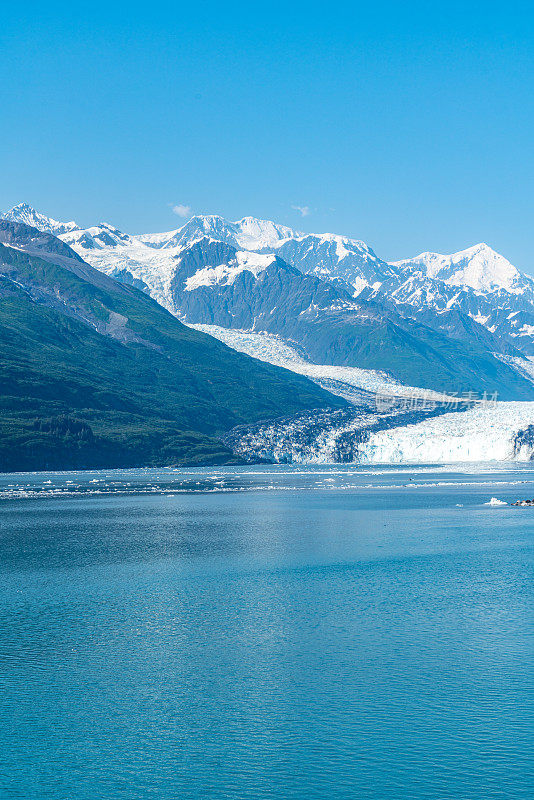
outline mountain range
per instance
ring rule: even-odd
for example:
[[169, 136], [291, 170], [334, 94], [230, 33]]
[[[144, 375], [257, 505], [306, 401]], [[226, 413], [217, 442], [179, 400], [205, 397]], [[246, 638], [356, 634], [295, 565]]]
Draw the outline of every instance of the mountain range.
[[0, 219], [0, 469], [4, 471], [228, 462], [233, 453], [220, 442], [223, 434], [236, 426], [315, 409], [344, 408], [346, 401], [323, 390], [307, 378], [238, 353], [210, 336], [186, 326], [145, 292], [112, 278], [89, 264], [64, 241], [50, 232], [65, 226], [33, 214], [27, 216], [40, 230], [23, 222]]
[[29, 222], [43, 231], [56, 233], [60, 240], [98, 270], [151, 296], [185, 323], [273, 334], [297, 347], [310, 362], [384, 371], [402, 383], [452, 393], [498, 393], [501, 399], [533, 399], [534, 391], [530, 356], [534, 355], [534, 282], [484, 243], [448, 256], [428, 252], [409, 260], [386, 263], [364, 242], [333, 234], [308, 234], [250, 216], [233, 223], [218, 216], [193, 216], [181, 228], [163, 233], [131, 235], [105, 222], [83, 230], [73, 222], [63, 223], [50, 219], [23, 203], [3, 215], [6, 220]]

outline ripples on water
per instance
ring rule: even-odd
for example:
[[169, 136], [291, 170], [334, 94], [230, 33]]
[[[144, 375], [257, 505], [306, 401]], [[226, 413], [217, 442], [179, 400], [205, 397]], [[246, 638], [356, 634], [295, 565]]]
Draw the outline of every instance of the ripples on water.
[[0, 475], [0, 675], [0, 798], [67, 800], [210, 798], [324, 798], [368, 800], [475, 800], [532, 798], [533, 553], [534, 509], [485, 505], [493, 495], [507, 502], [534, 495], [534, 471], [530, 465], [470, 465], [463, 467], [368, 468], [338, 467], [233, 468]]
[[321, 489], [339, 490], [420, 488], [446, 486], [460, 487], [487, 485], [503, 486], [530, 485], [534, 490], [534, 466], [527, 464], [501, 465], [503, 464], [463, 464], [451, 473], [451, 467], [445, 465], [402, 467], [365, 467], [332, 465], [319, 467], [289, 466], [240, 468], [230, 467], [194, 469], [174, 469], [170, 468], [73, 472], [0, 474], [0, 500], [45, 497], [72, 497], [82, 495], [139, 494], [165, 494], [199, 492], [280, 491], [316, 490]]

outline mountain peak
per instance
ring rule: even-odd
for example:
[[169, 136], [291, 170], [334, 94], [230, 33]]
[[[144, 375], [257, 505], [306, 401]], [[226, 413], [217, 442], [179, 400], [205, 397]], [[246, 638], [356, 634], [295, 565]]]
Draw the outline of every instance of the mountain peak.
[[21, 202], [13, 207], [10, 211], [2, 214], [1, 217], [12, 222], [23, 223], [44, 232], [51, 233], [56, 236], [65, 233], [79, 229], [78, 225], [73, 221], [67, 222], [59, 222], [38, 212], [31, 206], [25, 202]]
[[236, 229], [236, 235], [241, 245], [253, 249], [261, 249], [275, 246], [279, 241], [300, 235], [288, 227], [276, 223], [272, 221], [255, 218], [251, 216], [247, 216], [237, 221], [233, 224]]
[[199, 238], [207, 236], [215, 240], [222, 241], [241, 250], [263, 250], [274, 247], [281, 240], [297, 235], [291, 229], [267, 220], [263, 220], [252, 217], [245, 217], [240, 220], [233, 222], [219, 215], [193, 215], [179, 230], [165, 234], [151, 235], [143, 235], [140, 239], [152, 246], [167, 249], [187, 246]]
[[503, 258], [501, 255], [485, 242], [480, 242], [456, 253], [452, 256], [459, 256], [463, 255], [467, 256], [473, 255], [482, 254], [486, 256], [494, 257]]
[[406, 259], [398, 262], [394, 262], [394, 266], [399, 267], [409, 274], [414, 274], [442, 281], [450, 285], [470, 288], [480, 293], [490, 293], [502, 290], [512, 294], [520, 294], [529, 279], [525, 276], [503, 256], [485, 243], [481, 242], [463, 250], [447, 255], [434, 252], [424, 252], [412, 259]]
[[10, 213], [36, 213], [34, 209], [25, 202], [20, 202], [22, 203], [17, 204], [12, 208]]

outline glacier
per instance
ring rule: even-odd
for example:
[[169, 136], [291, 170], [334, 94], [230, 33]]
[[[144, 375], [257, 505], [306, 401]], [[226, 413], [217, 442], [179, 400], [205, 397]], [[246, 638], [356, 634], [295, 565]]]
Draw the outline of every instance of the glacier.
[[[344, 397], [359, 408], [354, 414], [324, 413], [260, 425], [234, 432], [228, 442], [237, 454], [245, 458], [257, 455], [266, 460], [278, 463], [329, 463], [343, 461], [368, 464], [393, 463], [421, 464], [426, 463], [457, 463], [499, 461], [529, 461], [534, 453], [534, 442], [520, 434], [534, 424], [534, 402], [476, 402], [467, 410], [445, 413], [444, 408], [459, 399], [422, 388], [405, 386], [383, 372], [310, 363], [291, 344], [272, 334], [241, 331], [208, 325], [190, 325], [196, 329], [206, 332], [235, 349], [254, 357], [305, 375], [330, 391]], [[442, 413], [410, 424], [404, 424], [402, 398], [421, 398], [424, 408], [442, 408]], [[391, 408], [393, 414], [381, 413], [379, 399], [389, 398], [396, 401]]]
[[443, 463], [509, 461], [529, 461], [533, 458], [534, 448], [529, 442], [522, 442], [519, 434], [534, 423], [534, 402], [502, 402], [490, 407], [476, 406], [460, 413], [450, 413], [411, 425], [374, 433], [359, 447], [359, 462], [364, 463]]
[[355, 407], [353, 411], [318, 412], [235, 429], [227, 435], [225, 442], [241, 459], [253, 461], [259, 458], [272, 463], [283, 463], [438, 464], [529, 461], [534, 459], [534, 403], [511, 403], [498, 403], [493, 407], [476, 406], [455, 413], [440, 413], [439, 407], [432, 412], [403, 412], [398, 408], [388, 413], [380, 413], [370, 407]]
[[[368, 464], [393, 463], [405, 464], [482, 462], [495, 461], [529, 461], [534, 453], [534, 441], [522, 441], [520, 434], [534, 424], [534, 402], [475, 402], [467, 410], [445, 413], [444, 408], [459, 399], [418, 387], [411, 387], [401, 384], [385, 373], [355, 368], [313, 364], [306, 360], [290, 343], [272, 334], [236, 330], [207, 325], [190, 325], [196, 329], [206, 332], [235, 349], [259, 359], [305, 375], [330, 391], [346, 398], [358, 408], [352, 415], [340, 412], [315, 414], [247, 428], [233, 433], [229, 443], [237, 454], [245, 458], [256, 456], [278, 463], [329, 463], [343, 461]], [[424, 408], [442, 408], [442, 413], [404, 425], [402, 398], [421, 398]], [[381, 413], [377, 398], [396, 400], [391, 407], [392, 414]]]
[[304, 357], [299, 351], [298, 343], [291, 343], [274, 334], [231, 329], [213, 325], [187, 323], [190, 327], [204, 332], [218, 339], [234, 349], [258, 359], [302, 374], [330, 391], [343, 397], [353, 403], [359, 403], [363, 392], [370, 396], [405, 398], [415, 398], [430, 402], [455, 402], [456, 398], [422, 387], [413, 387], [401, 383], [386, 372], [357, 368], [315, 364]]

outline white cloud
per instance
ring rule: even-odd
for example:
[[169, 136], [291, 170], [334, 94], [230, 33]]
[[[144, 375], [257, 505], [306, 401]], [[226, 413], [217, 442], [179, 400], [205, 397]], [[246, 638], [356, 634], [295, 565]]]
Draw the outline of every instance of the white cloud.
[[292, 205], [292, 209], [299, 212], [303, 218], [309, 215], [310, 215], [311, 211], [309, 207], [308, 206], [304, 206]]
[[178, 204], [172, 206], [173, 213], [182, 218], [186, 218], [191, 216], [191, 207], [187, 205], [182, 204]]

